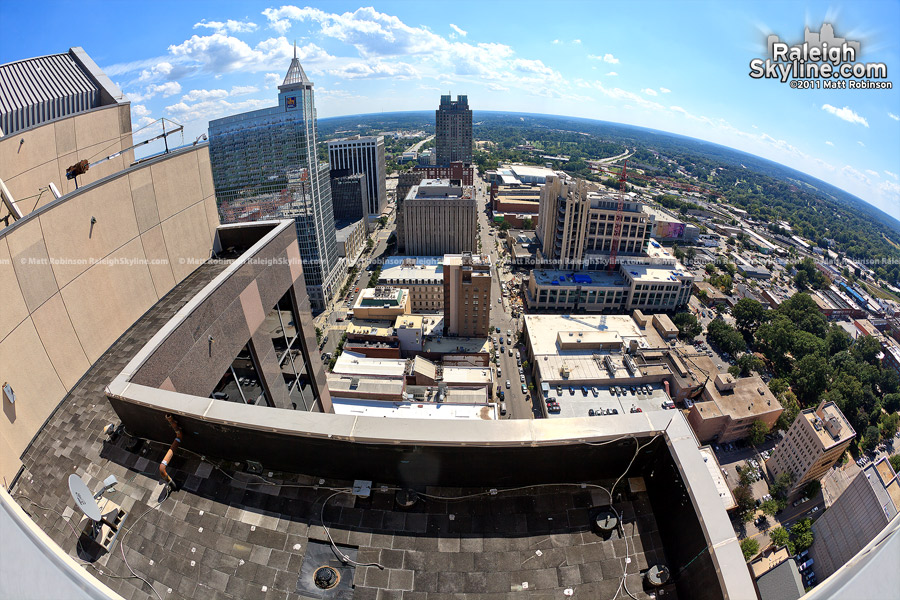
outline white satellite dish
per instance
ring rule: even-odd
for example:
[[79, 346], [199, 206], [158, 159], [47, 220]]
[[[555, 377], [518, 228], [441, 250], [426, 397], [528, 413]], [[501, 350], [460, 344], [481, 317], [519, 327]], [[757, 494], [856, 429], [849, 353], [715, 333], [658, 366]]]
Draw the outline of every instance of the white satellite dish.
[[68, 481], [70, 492], [73, 498], [81, 511], [91, 520], [96, 522], [101, 520], [102, 516], [100, 508], [86, 484], [83, 481], [77, 474], [70, 474]]

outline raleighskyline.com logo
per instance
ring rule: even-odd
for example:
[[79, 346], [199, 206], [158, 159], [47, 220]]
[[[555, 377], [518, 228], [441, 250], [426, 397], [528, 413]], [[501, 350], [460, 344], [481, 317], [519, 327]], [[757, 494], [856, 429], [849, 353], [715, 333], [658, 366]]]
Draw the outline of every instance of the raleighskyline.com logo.
[[781, 40], [778, 35], [769, 35], [767, 39], [768, 58], [756, 58], [750, 61], [750, 77], [756, 79], [778, 79], [783, 82], [790, 82], [791, 88], [840, 89], [892, 89], [892, 82], [885, 80], [888, 74], [886, 63], [857, 63], [860, 53], [860, 42], [835, 36], [833, 26], [824, 22], [819, 33], [806, 28], [803, 42], [791, 45]]

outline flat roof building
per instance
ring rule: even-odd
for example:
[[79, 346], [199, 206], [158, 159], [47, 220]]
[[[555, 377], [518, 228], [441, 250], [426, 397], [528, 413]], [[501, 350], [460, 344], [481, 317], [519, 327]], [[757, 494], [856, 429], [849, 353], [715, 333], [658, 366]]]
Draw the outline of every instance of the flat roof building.
[[473, 188], [459, 185], [452, 185], [449, 180], [423, 180], [420, 184], [412, 188], [403, 203], [403, 226], [406, 252], [411, 255], [433, 256], [476, 251], [477, 212], [477, 204]]
[[446, 254], [443, 259], [444, 335], [458, 337], [486, 337], [490, 331], [490, 313], [492, 306], [491, 295], [492, 285], [491, 260], [489, 255], [474, 255], [470, 253]]
[[855, 437], [856, 433], [837, 405], [832, 402], [821, 402], [816, 409], [806, 409], [800, 412], [783, 439], [766, 463], [769, 471], [775, 477], [785, 472], [792, 476], [793, 484], [792, 491], [796, 491], [812, 480], [820, 480], [840, 457]]
[[335, 225], [336, 231], [336, 239], [339, 256], [345, 257], [348, 268], [354, 266], [365, 248], [366, 244], [368, 228], [365, 219], [359, 219], [354, 221], [336, 221]]
[[385, 259], [381, 269], [378, 284], [409, 290], [410, 295], [412, 313], [443, 313], [444, 307], [443, 279], [444, 281], [443, 256], [392, 256]]
[[456, 100], [452, 100], [452, 95], [441, 95], [439, 108], [435, 111], [435, 153], [437, 165], [448, 165], [458, 161], [469, 164], [473, 162], [473, 135], [472, 112], [468, 104], [467, 95], [458, 95]]
[[385, 148], [383, 136], [357, 136], [349, 137], [328, 141], [328, 152], [331, 169], [346, 172], [350, 174], [365, 174], [367, 204], [366, 215], [375, 218], [381, 215], [387, 203]]
[[765, 382], [757, 375], [737, 379], [727, 373], [715, 373], [708, 378], [699, 395], [693, 399], [693, 404], [688, 415], [688, 420], [699, 440], [705, 443], [712, 442], [725, 443], [745, 438], [754, 422], [761, 421], [769, 428], [773, 427], [784, 409], [771, 392]]
[[411, 307], [409, 293], [403, 289], [384, 286], [373, 288], [366, 288], [362, 290], [352, 309], [355, 318], [362, 319], [394, 319], [398, 316], [410, 313]]
[[351, 174], [346, 170], [332, 170], [330, 172], [330, 184], [332, 195], [332, 205], [335, 221], [362, 219], [368, 221], [368, 211], [369, 207], [366, 175], [362, 173]]

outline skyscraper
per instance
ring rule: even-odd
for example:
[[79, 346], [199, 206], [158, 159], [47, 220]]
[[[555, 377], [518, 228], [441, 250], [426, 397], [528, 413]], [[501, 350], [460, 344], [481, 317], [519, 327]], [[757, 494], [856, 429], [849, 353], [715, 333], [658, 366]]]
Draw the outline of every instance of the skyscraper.
[[456, 101], [452, 101], [450, 95], [442, 95], [439, 107], [436, 111], [436, 135], [435, 139], [436, 153], [436, 164], [440, 166], [448, 166], [453, 162], [473, 163], [473, 137], [472, 112], [469, 108], [467, 95], [458, 95]]
[[491, 261], [489, 255], [473, 255], [470, 251], [461, 254], [445, 255], [443, 260], [444, 314], [444, 335], [463, 337], [483, 337], [489, 335], [490, 326], [489, 321], [491, 306]]
[[324, 309], [340, 283], [343, 270], [337, 247], [328, 164], [317, 162], [317, 127], [313, 87], [295, 54], [283, 83], [279, 88], [278, 106], [212, 120], [209, 125], [210, 153], [217, 202], [222, 221], [226, 223], [292, 217], [295, 221], [308, 294], [314, 311]]
[[335, 170], [348, 170], [350, 174], [361, 173], [365, 174], [366, 178], [368, 201], [368, 214], [375, 217], [379, 216], [383, 210], [387, 201], [385, 152], [383, 136], [371, 136], [365, 137], [354, 136], [346, 138], [328, 141], [330, 167]]

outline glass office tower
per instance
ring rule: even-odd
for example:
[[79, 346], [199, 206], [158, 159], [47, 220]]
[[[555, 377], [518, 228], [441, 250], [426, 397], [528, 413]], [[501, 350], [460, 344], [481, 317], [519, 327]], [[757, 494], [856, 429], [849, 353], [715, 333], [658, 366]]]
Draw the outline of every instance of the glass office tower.
[[317, 161], [317, 132], [313, 85], [304, 72], [295, 54], [283, 83], [279, 88], [278, 106], [212, 120], [209, 125], [210, 158], [220, 219], [225, 223], [291, 218], [295, 220], [307, 290], [313, 310], [322, 310], [332, 298], [344, 272], [342, 261], [337, 248], [328, 165]]

